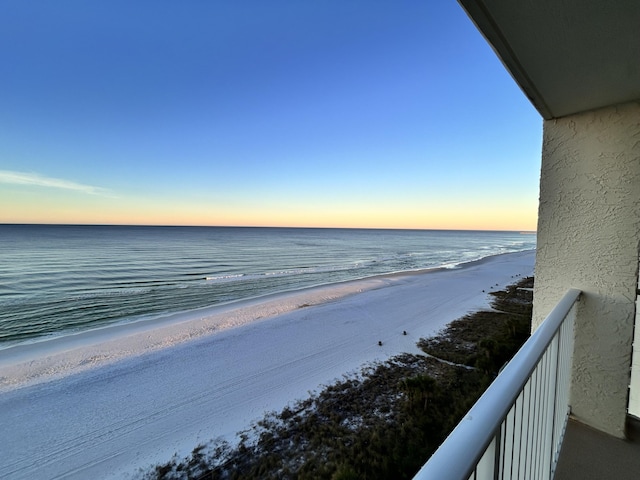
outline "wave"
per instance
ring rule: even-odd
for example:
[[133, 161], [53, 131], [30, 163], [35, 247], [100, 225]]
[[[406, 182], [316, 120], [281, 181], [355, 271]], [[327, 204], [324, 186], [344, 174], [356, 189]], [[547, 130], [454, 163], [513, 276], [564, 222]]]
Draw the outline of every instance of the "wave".
[[150, 292], [154, 289], [150, 287], [123, 287], [125, 288], [113, 289], [108, 289], [97, 291], [93, 291], [79, 294], [69, 295], [66, 299], [74, 301], [117, 296], [127, 296], [144, 294]]
[[221, 275], [207, 276], [203, 279], [207, 282], [216, 283], [223, 283], [252, 280], [258, 280], [267, 278], [282, 277], [317, 274], [332, 272], [340, 272], [360, 269], [365, 267], [367, 263], [374, 263], [375, 261], [370, 262], [360, 262], [347, 266], [327, 266], [305, 267], [249, 274], [250, 273], [229, 274]]
[[246, 277], [246, 274], [233, 274], [231, 275], [209, 276], [205, 277], [205, 280], [209, 282], [227, 282], [240, 280]]

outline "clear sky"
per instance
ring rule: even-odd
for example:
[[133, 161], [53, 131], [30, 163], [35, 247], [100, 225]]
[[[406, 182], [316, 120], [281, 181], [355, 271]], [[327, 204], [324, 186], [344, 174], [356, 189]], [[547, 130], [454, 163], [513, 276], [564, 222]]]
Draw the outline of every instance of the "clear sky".
[[534, 230], [536, 226], [542, 120], [455, 0], [327, 0], [323, 1], [237, 0], [3, 0], [0, 4], [0, 223], [72, 223], [494, 229]]

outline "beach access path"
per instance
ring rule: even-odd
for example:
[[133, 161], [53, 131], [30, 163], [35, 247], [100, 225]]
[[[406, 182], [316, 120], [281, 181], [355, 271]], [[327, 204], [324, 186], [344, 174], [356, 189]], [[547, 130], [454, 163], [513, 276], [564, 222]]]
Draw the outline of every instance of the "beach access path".
[[452, 320], [489, 305], [490, 293], [533, 273], [535, 251], [494, 256], [456, 268], [413, 274], [390, 275], [260, 299], [137, 325], [123, 325], [17, 348], [0, 350], [0, 462], [3, 479], [72, 479], [125, 478], [152, 464], [168, 461], [173, 455], [186, 456], [196, 445], [220, 437], [234, 442], [237, 433], [263, 417], [265, 411], [277, 411], [370, 362], [383, 361], [402, 352], [420, 353], [415, 344], [419, 338], [433, 335]]

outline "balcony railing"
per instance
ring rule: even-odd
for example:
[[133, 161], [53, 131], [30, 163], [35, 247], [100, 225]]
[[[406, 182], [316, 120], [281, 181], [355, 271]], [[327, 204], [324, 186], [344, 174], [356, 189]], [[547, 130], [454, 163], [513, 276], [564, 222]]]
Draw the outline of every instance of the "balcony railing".
[[517, 353], [435, 453], [416, 475], [413, 480], [438, 480], [553, 479], [570, 409], [569, 398], [573, 350], [575, 306], [581, 291], [573, 289], [568, 291], [544, 321]]

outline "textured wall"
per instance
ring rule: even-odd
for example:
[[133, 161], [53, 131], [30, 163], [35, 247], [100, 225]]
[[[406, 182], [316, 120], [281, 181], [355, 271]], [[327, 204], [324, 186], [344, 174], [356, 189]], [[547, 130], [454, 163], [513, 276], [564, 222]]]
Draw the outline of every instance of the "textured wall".
[[633, 103], [545, 121], [541, 177], [535, 288], [534, 297], [534, 329], [542, 321], [568, 288], [575, 287], [584, 291], [578, 310], [572, 391], [572, 412], [579, 420], [615, 436], [623, 438], [638, 274], [638, 257], [640, 245], [640, 103]]

